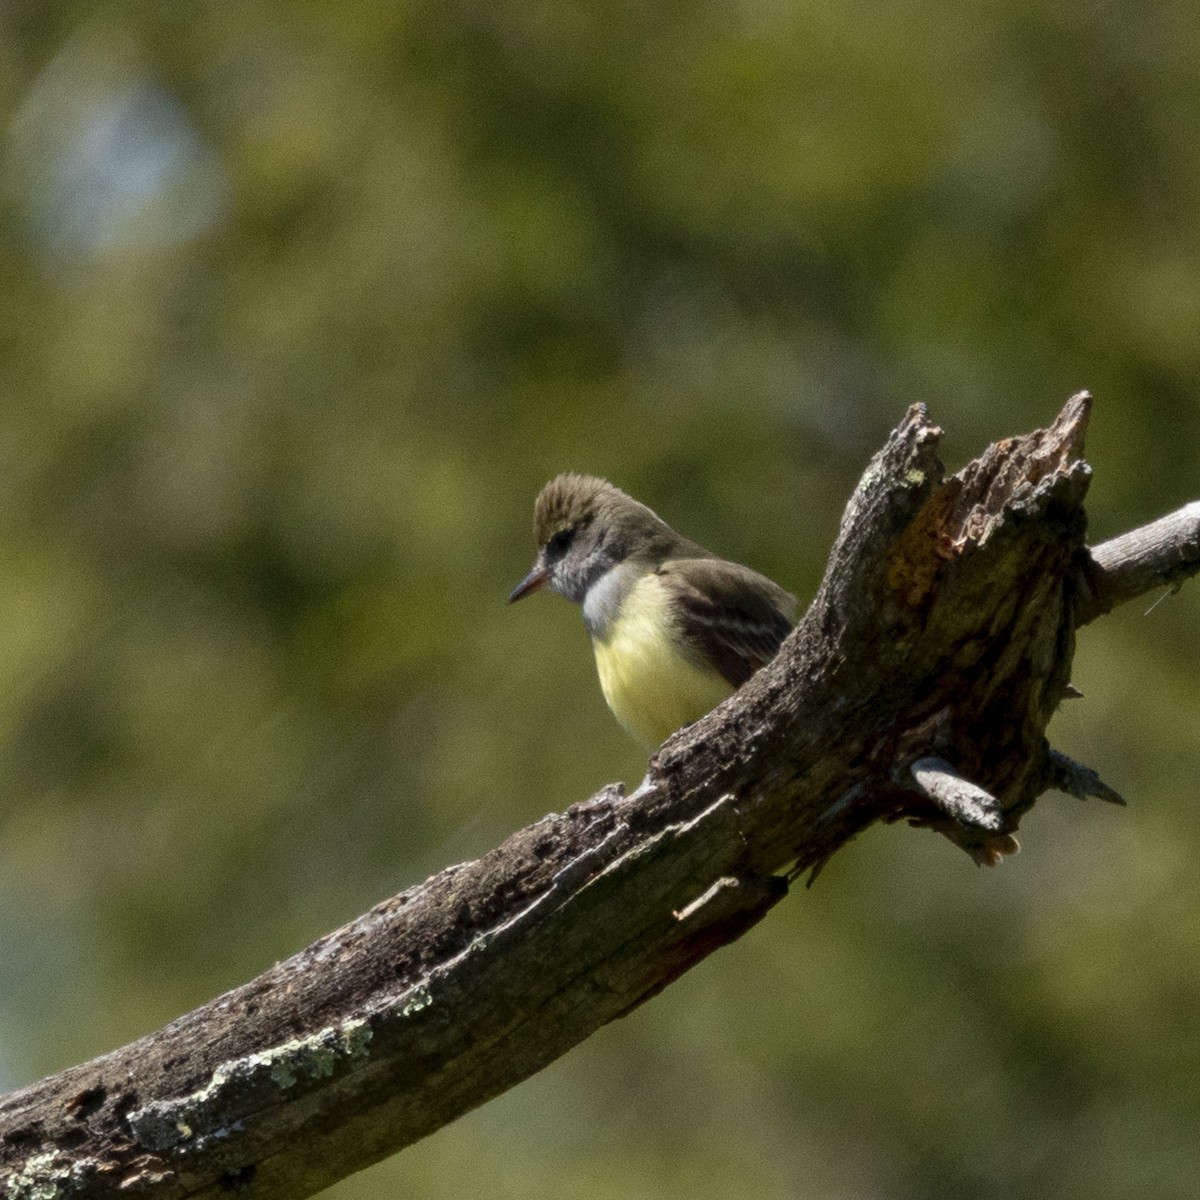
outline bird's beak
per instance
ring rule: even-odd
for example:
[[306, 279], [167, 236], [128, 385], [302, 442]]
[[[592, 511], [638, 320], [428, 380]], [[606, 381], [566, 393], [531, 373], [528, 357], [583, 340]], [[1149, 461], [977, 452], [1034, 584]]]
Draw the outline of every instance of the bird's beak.
[[537, 562], [521, 582], [513, 589], [508, 598], [508, 603], [513, 603], [543, 588], [549, 579], [549, 573], [547, 569], [541, 562]]

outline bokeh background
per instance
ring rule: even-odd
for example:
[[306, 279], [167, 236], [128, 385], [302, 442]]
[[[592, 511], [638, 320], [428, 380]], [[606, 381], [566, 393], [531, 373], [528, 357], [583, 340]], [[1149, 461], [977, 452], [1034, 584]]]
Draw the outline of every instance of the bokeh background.
[[[603, 707], [577, 610], [549, 597], [504, 607], [531, 558], [530, 503], [545, 478], [565, 468], [605, 473], [697, 539], [811, 596], [849, 489], [908, 403], [929, 403], [955, 468], [995, 438], [1045, 424], [1074, 389], [1093, 389], [1091, 524], [1099, 541], [1200, 495], [1200, 22], [1194, 4], [702, 1], [647, 4], [550, 0], [204, 3], [5, 0], [0, 18], [0, 1088], [11, 1088], [130, 1040], [265, 968], [378, 900], [645, 765]], [[1135, 604], [1082, 632], [1074, 680], [1086, 695], [1055, 718], [1054, 738], [1132, 799], [1126, 812], [1048, 796], [1025, 822], [1023, 855], [987, 873], [937, 836], [904, 828], [873, 829], [745, 938], [532, 1080], [398, 1157], [331, 1189], [331, 1197], [821, 1198], [1193, 1197], [1200, 1164], [1200, 585], [1156, 606]]]

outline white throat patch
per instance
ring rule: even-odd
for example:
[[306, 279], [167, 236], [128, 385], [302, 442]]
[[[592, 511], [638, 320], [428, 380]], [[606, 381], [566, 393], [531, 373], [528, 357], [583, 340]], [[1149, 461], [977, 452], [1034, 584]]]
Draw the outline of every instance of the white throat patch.
[[585, 627], [593, 640], [605, 640], [625, 598], [639, 577], [628, 563], [620, 563], [607, 570], [589, 589], [582, 604]]

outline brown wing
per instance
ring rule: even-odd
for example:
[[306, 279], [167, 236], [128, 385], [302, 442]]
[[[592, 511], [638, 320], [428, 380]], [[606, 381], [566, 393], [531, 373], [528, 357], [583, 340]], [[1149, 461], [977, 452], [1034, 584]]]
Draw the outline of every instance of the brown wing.
[[694, 558], [668, 561], [657, 570], [670, 591], [672, 611], [698, 659], [708, 663], [736, 688], [773, 657], [792, 627], [796, 598], [772, 581], [746, 567], [717, 558]]

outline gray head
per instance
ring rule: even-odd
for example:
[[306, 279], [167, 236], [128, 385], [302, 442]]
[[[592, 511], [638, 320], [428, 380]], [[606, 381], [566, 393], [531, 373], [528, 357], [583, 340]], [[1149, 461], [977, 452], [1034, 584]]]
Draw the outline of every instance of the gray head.
[[633, 559], [656, 565], [684, 545], [694, 554], [703, 555], [707, 552], [684, 541], [656, 514], [602, 478], [566, 472], [546, 483], [535, 503], [534, 532], [539, 551], [532, 570], [508, 597], [511, 603], [544, 587], [580, 604], [591, 586], [612, 567]]

